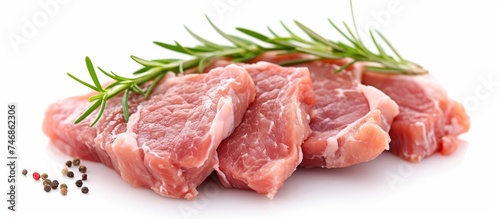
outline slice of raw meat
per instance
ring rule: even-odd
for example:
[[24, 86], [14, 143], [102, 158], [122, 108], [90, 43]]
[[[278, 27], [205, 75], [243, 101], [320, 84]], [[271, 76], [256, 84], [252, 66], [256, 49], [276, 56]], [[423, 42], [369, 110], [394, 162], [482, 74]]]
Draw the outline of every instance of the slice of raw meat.
[[305, 68], [286, 68], [270, 63], [260, 62], [252, 65], [243, 65], [254, 81], [256, 86], [256, 99], [249, 107], [241, 123], [232, 134], [222, 142], [217, 152], [220, 162], [219, 169], [216, 169], [220, 179], [224, 186], [242, 189], [251, 189], [272, 199], [284, 182], [295, 170], [302, 159], [300, 146], [310, 133], [309, 122], [315, 99], [309, 71]]
[[[302, 148], [304, 156], [301, 166], [306, 167], [340, 168], [369, 161], [375, 158], [388, 148], [390, 140], [388, 132], [393, 119], [399, 112], [396, 103], [378, 89], [360, 84], [362, 65], [356, 63], [345, 70], [335, 74], [333, 72], [349, 61], [345, 59], [339, 60], [325, 60], [309, 62], [294, 65], [308, 68], [312, 77], [316, 99], [315, 113], [311, 120], [310, 126], [312, 130], [310, 137], [303, 143]], [[280, 55], [273, 53], [268, 53], [257, 59], [278, 63], [294, 60], [313, 58], [303, 54], [288, 54]]]
[[69, 98], [52, 104], [47, 110], [43, 126], [43, 130], [56, 146], [68, 155], [94, 161], [99, 161], [116, 170], [125, 181], [136, 187], [147, 187], [162, 195], [175, 198], [194, 199], [198, 193], [196, 188], [214, 169], [218, 164], [216, 150], [221, 141], [229, 135], [240, 122], [248, 106], [255, 98], [255, 86], [247, 71], [241, 67], [231, 65], [226, 67], [217, 68], [205, 74], [189, 75], [176, 77], [172, 74], [168, 74], [159, 83], [147, 101], [139, 95], [131, 94], [129, 104], [131, 114], [128, 123], [123, 120], [121, 97], [109, 99], [102, 118], [91, 128], [89, 124], [95, 118], [96, 112], [78, 124], [73, 124], [76, 118], [89, 106], [88, 99], [91, 94]]
[[387, 75], [365, 72], [363, 75], [362, 83], [376, 87], [381, 90], [395, 100], [400, 109], [400, 113], [394, 120], [389, 134], [392, 140], [390, 144], [390, 151], [406, 160], [414, 162], [418, 162], [424, 158], [438, 152], [445, 154], [453, 153], [456, 149], [458, 144], [457, 136], [469, 130], [470, 120], [461, 104], [449, 98], [444, 88], [429, 74], [416, 76], [394, 75]]

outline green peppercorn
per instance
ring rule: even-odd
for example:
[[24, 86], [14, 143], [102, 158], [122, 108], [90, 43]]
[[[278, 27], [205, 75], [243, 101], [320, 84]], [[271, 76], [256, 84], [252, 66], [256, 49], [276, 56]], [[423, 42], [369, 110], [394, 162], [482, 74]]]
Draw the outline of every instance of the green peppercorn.
[[87, 174], [85, 173], [83, 174], [82, 175], [82, 180], [85, 181], [87, 180]]
[[80, 159], [78, 158], [74, 158], [73, 161], [73, 165], [75, 166], [79, 166], [80, 164]]
[[67, 188], [62, 188], [60, 191], [61, 194], [65, 196], [66, 195], [68, 191], [67, 192]]
[[51, 181], [50, 179], [46, 179], [43, 181], [43, 185], [46, 186], [48, 186], [46, 185], [50, 186], [52, 182]]
[[48, 174], [47, 173], [43, 173], [42, 172], [41, 177], [42, 180], [46, 180], [48, 178]]
[[51, 187], [49, 185], [45, 185], [44, 187], [44, 191], [49, 192], [51, 191]]
[[88, 187], [84, 187], [86, 186], [82, 187], [81, 192], [85, 194], [87, 194], [89, 191]]
[[79, 172], [84, 173], [86, 173], [87, 169], [87, 167], [83, 165], [79, 167]]
[[74, 173], [72, 171], [68, 171], [67, 176], [71, 178], [75, 177], [74, 176]]
[[60, 189], [67, 189], [67, 187], [68, 189], [67, 184], [63, 183], [61, 185], [60, 183], [60, 187], [59, 185]]
[[67, 167], [71, 167], [72, 165], [72, 161], [68, 161], [65, 163]]
[[25, 177], [26, 176], [28, 172], [25, 168], [24, 170], [23, 168], [22, 173]]
[[82, 180], [77, 180], [75, 183], [75, 184], [78, 188], [82, 187], [83, 183]]
[[51, 182], [51, 188], [55, 190], [56, 189], [58, 188], [59, 184], [60, 183], [56, 180], [55, 180]]

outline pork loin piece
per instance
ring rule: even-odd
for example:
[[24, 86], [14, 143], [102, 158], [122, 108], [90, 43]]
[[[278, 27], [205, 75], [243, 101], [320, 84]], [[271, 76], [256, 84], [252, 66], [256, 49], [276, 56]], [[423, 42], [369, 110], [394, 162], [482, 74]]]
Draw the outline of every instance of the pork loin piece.
[[221, 141], [229, 135], [240, 122], [248, 106], [255, 98], [255, 86], [247, 71], [241, 67], [231, 65], [224, 68], [217, 68], [205, 74], [189, 75], [176, 77], [172, 74], [168, 74], [159, 83], [147, 101], [139, 95], [131, 94], [129, 104], [131, 114], [128, 123], [123, 120], [121, 97], [109, 99], [102, 118], [91, 128], [90, 124], [96, 116], [96, 112], [78, 124], [73, 124], [76, 118], [89, 106], [88, 99], [92, 94], [70, 98], [54, 103], [47, 109], [43, 127], [45, 133], [59, 149], [71, 156], [103, 163], [117, 171], [125, 181], [136, 187], [147, 187], [164, 196], [191, 200], [198, 194], [196, 187], [211, 173], [218, 164], [216, 150]]
[[367, 72], [364, 73], [362, 83], [374, 86], [381, 90], [395, 100], [400, 109], [400, 114], [395, 118], [390, 131], [390, 136], [392, 140], [390, 144], [390, 151], [406, 160], [414, 162], [418, 162], [424, 158], [436, 152], [444, 154], [450, 154], [456, 150], [458, 143], [457, 136], [469, 130], [470, 120], [461, 104], [449, 98], [445, 90], [432, 76], [428, 74], [417, 76], [391, 75], [385, 75]]
[[312, 84], [309, 72], [306, 68], [286, 68], [273, 64], [261, 62], [251, 65], [244, 65], [254, 81], [256, 86], [256, 99], [249, 107], [241, 123], [236, 129], [233, 134], [223, 141], [217, 151], [220, 163], [217, 173], [224, 186], [242, 189], [251, 189], [272, 199], [288, 177], [293, 173], [302, 159], [300, 147], [303, 141], [308, 137], [311, 132], [309, 126], [310, 116], [315, 100]]
[[[301, 166], [307, 167], [341, 168], [369, 161], [375, 158], [388, 148], [390, 140], [388, 132], [393, 119], [399, 112], [397, 104], [381, 91], [373, 87], [360, 84], [362, 65], [355, 64], [345, 70], [335, 74], [333, 72], [349, 61], [344, 59], [342, 60], [324, 60], [304, 63], [296, 65], [308, 68], [312, 77], [316, 99], [315, 113], [311, 120], [310, 126], [312, 130], [310, 137], [301, 145], [304, 156]], [[263, 56], [258, 59], [277, 63], [298, 59], [311, 58], [306, 55], [300, 54], [277, 55], [270, 53]]]

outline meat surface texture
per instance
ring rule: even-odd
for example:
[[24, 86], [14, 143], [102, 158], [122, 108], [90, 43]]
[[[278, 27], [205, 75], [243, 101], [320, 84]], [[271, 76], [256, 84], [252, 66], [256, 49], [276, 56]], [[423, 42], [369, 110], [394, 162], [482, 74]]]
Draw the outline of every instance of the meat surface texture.
[[251, 189], [272, 199], [288, 177], [293, 173], [302, 159], [300, 146], [309, 135], [311, 131], [309, 127], [310, 116], [315, 100], [312, 83], [309, 72], [306, 68], [284, 67], [264, 62], [260, 62], [255, 64], [243, 65], [255, 82], [256, 90], [256, 99], [249, 107], [241, 123], [230, 137], [226, 138], [217, 150], [220, 163], [217, 173], [224, 186], [242, 189]]
[[[303, 160], [300, 166], [307, 167], [341, 168], [373, 160], [388, 148], [390, 140], [388, 132], [394, 117], [399, 113], [397, 104], [393, 100], [376, 88], [360, 84], [362, 65], [355, 64], [336, 74], [332, 73], [350, 60], [322, 60], [294, 65], [308, 68], [312, 77], [316, 99], [315, 112], [310, 123], [312, 131], [310, 137], [302, 144]], [[276, 55], [271, 53], [257, 59], [278, 63], [286, 61], [309, 58], [307, 55], [297, 54]]]
[[453, 153], [456, 149], [459, 142], [457, 136], [469, 130], [470, 120], [461, 104], [449, 98], [444, 88], [429, 74], [417, 76], [393, 75], [385, 75], [367, 72], [363, 76], [362, 83], [376, 87], [396, 101], [400, 109], [400, 114], [395, 118], [390, 131], [390, 136], [392, 140], [390, 144], [390, 151], [406, 160], [414, 162], [419, 162], [424, 158], [438, 152], [445, 154]]
[[129, 101], [130, 115], [128, 123], [123, 120], [121, 97], [109, 99], [103, 116], [92, 128], [90, 124], [96, 116], [96, 112], [78, 124], [74, 124], [75, 119], [89, 106], [88, 98], [95, 93], [70, 98], [54, 103], [47, 109], [43, 127], [44, 132], [59, 149], [71, 156], [103, 163], [117, 171], [125, 181], [136, 187], [147, 187], [164, 196], [176, 198], [194, 199], [198, 193], [196, 188], [218, 165], [216, 150], [222, 140], [231, 134], [242, 118], [248, 106], [255, 99], [255, 86], [249, 74], [244, 68], [234, 65], [213, 69], [209, 73], [174, 77], [170, 72], [162, 79], [147, 100], [131, 92]]

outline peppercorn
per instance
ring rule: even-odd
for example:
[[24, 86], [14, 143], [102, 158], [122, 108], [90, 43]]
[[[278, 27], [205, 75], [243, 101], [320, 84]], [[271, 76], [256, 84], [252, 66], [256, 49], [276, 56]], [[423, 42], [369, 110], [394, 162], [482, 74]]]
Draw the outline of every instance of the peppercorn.
[[68, 191], [67, 192], [67, 188], [63, 188], [60, 190], [60, 194], [64, 195], [65, 196], [66, 195]]
[[46, 179], [43, 181], [43, 185], [45, 186], [49, 185], [50, 186], [52, 182], [51, 181], [50, 179]]
[[72, 165], [72, 161], [68, 161], [65, 163], [67, 167], [71, 167]]
[[61, 169], [61, 173], [64, 175], [67, 175], [68, 171], [68, 166], [64, 166], [62, 170]]
[[25, 168], [24, 170], [23, 168], [22, 173], [25, 177], [26, 176], [28, 172]]
[[41, 176], [42, 180], [46, 180], [48, 178], [48, 174], [46, 173], [42, 173]]
[[44, 188], [44, 189], [46, 192], [50, 192], [51, 191], [51, 187], [49, 185], [45, 185]]
[[73, 165], [75, 166], [79, 166], [80, 164], [80, 159], [78, 158], [74, 158], [73, 161]]
[[76, 186], [80, 188], [80, 186], [81, 188], [83, 184], [82, 180], [77, 180], [75, 183]]
[[60, 189], [67, 189], [67, 187], [68, 189], [67, 184], [63, 183], [61, 185], [60, 183], [60, 187], [59, 185]]
[[56, 189], [58, 188], [59, 184], [60, 183], [56, 180], [54, 180], [53, 182], [52, 180], [51, 187], [51, 188], [55, 190]]
[[86, 173], [87, 169], [87, 167], [83, 165], [79, 167], [79, 172], [84, 173]]
[[87, 194], [89, 191], [88, 187], [84, 187], [86, 186], [82, 187], [81, 192], [85, 194]]
[[67, 176], [71, 178], [75, 177], [74, 176], [74, 173], [72, 171], [68, 171]]
[[40, 174], [38, 172], [34, 172], [32, 175], [35, 180], [39, 180], [40, 178]]
[[83, 174], [82, 175], [82, 180], [85, 181], [87, 180], [87, 174], [85, 173]]

